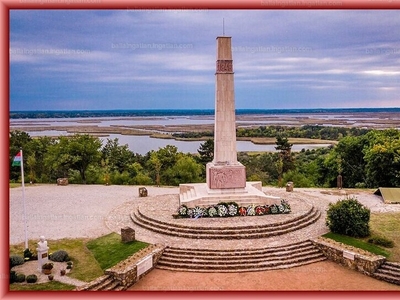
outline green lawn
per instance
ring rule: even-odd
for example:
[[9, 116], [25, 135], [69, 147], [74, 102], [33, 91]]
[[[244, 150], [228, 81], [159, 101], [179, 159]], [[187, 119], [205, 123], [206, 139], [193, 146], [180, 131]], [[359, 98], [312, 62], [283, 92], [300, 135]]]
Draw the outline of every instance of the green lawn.
[[137, 241], [126, 243], [121, 243], [121, 236], [115, 233], [112, 233], [105, 236], [92, 240], [87, 243], [87, 247], [93, 254], [95, 258], [98, 262], [101, 268], [104, 270], [113, 266], [130, 256], [136, 252], [148, 246], [149, 244], [143, 242]]
[[389, 212], [387, 213], [371, 213], [370, 220], [371, 235], [386, 238], [394, 242], [394, 247], [385, 249], [391, 253], [388, 260], [400, 262], [400, 213]]
[[21, 284], [11, 284], [9, 285], [10, 289], [10, 291], [70, 291], [74, 289], [75, 287], [74, 285], [70, 285], [55, 281], [50, 282], [35, 284], [27, 284], [29, 283]]
[[377, 246], [363, 241], [363, 240], [355, 238], [330, 232], [322, 236], [333, 240], [334, 240], [338, 242], [368, 251], [375, 254], [380, 255], [387, 257], [390, 255], [390, 252]]
[[[112, 233], [92, 240], [84, 239], [70, 239], [48, 240], [51, 252], [61, 249], [67, 251], [75, 266], [67, 276], [88, 282], [104, 274], [104, 270], [112, 266], [125, 259], [136, 252], [150, 245], [144, 242], [136, 241], [129, 243], [122, 243], [120, 235], [116, 233]], [[41, 284], [11, 284], [9, 289], [14, 291], [37, 290], [72, 290], [75, 286], [66, 285], [55, 281]], [[24, 243], [15, 245], [11, 245], [9, 251], [10, 255], [15, 254], [23, 256]], [[29, 241], [28, 246], [31, 250], [36, 248], [36, 241]]]
[[[371, 213], [370, 218], [370, 236], [365, 238], [353, 238], [346, 236], [329, 233], [324, 236], [343, 243], [369, 251], [373, 253], [385, 256], [390, 261], [395, 261], [400, 262], [400, 213]], [[371, 244], [367, 242], [370, 237], [378, 237], [385, 238], [394, 242], [394, 247], [388, 248]]]
[[23, 186], [20, 184], [22, 183], [11, 183], [10, 181], [9, 186], [9, 188], [14, 188]]
[[[50, 248], [50, 253], [59, 250], [63, 250], [67, 251], [70, 257], [74, 264], [74, 267], [71, 271], [68, 276], [84, 281], [90, 281], [102, 275], [103, 275], [103, 271], [99, 264], [96, 260], [93, 254], [86, 246], [86, 243], [90, 240], [86, 239], [62, 239], [58, 240], [47, 240]], [[11, 245], [9, 251], [10, 255], [13, 254], [23, 255], [24, 243], [15, 245]], [[28, 246], [32, 251], [36, 252], [36, 241], [29, 241]]]

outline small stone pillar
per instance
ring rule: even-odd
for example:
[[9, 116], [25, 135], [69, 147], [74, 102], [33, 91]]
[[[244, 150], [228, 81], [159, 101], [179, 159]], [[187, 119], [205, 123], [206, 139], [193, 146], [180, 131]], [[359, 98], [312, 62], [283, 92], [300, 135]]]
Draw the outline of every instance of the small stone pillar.
[[288, 183], [287, 181], [286, 187], [286, 191], [289, 192], [293, 192], [293, 188], [294, 186], [293, 182], [289, 181]]
[[343, 176], [339, 174], [337, 177], [337, 187], [338, 189], [342, 189], [343, 182], [342, 177]]
[[124, 243], [132, 242], [135, 241], [135, 230], [132, 228], [128, 226], [121, 228], [121, 241]]
[[46, 241], [44, 236], [40, 236], [40, 240], [38, 243], [37, 251], [38, 259], [38, 270], [41, 271], [42, 271], [42, 265], [48, 262], [48, 252], [49, 248], [47, 245], [47, 241]]

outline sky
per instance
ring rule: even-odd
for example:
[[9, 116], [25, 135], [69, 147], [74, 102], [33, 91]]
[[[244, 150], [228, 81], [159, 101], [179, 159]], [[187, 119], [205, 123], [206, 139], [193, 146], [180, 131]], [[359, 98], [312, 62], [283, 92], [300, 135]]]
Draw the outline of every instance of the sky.
[[10, 10], [10, 39], [9, 43], [10, 61], [10, 111], [55, 110], [163, 109], [214, 109], [215, 93], [216, 36], [231, 36], [235, 87], [235, 104], [237, 109], [263, 109], [400, 107], [400, 40], [398, 34], [400, 26], [399, 12], [395, 10], [191, 10], [177, 9], [173, 10], [128, 9], [124, 10]]

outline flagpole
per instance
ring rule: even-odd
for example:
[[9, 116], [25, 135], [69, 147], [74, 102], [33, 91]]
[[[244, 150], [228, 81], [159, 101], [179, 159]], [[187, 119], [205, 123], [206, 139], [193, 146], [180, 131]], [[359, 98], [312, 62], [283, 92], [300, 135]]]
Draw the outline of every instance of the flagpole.
[[27, 230], [27, 220], [26, 211], [25, 196], [25, 192], [24, 177], [23, 158], [23, 153], [22, 149], [20, 150], [21, 156], [21, 171], [22, 189], [23, 207], [24, 218], [24, 222], [25, 240], [25, 249], [28, 249], [28, 245]]

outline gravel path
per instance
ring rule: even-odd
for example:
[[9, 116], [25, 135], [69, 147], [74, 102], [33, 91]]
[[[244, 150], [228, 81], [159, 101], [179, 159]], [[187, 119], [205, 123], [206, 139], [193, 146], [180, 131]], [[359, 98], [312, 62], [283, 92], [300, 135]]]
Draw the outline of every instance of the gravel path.
[[[105, 219], [111, 210], [115, 207], [125, 202], [133, 200], [138, 197], [138, 186], [124, 186], [84, 185], [70, 185], [65, 186], [49, 185], [25, 185], [25, 195], [28, 235], [28, 239], [38, 239], [42, 234], [47, 239], [72, 238], [91, 238], [100, 236], [111, 232], [105, 224]], [[10, 244], [16, 244], [24, 241], [24, 220], [22, 194], [22, 188], [11, 188], [10, 193], [9, 213], [10, 217]], [[150, 196], [173, 193], [175, 194], [179, 192], [178, 188], [168, 188], [146, 187]]]

